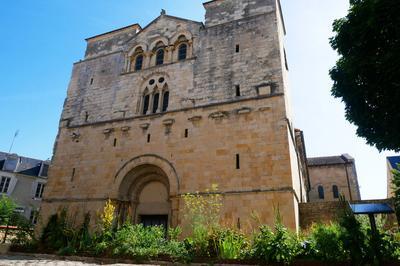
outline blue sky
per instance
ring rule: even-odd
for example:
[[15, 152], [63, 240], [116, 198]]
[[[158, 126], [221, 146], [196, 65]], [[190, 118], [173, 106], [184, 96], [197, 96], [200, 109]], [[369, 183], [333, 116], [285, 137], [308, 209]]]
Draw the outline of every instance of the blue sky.
[[[83, 56], [85, 48], [85, 38], [138, 22], [144, 26], [159, 15], [161, 8], [166, 9], [168, 14], [203, 21], [204, 13], [201, 0], [151, 0], [143, 1], [121, 0], [19, 0], [3, 2], [0, 12], [0, 33], [2, 37], [0, 44], [0, 82], [2, 117], [0, 136], [0, 151], [8, 151], [15, 131], [20, 130], [12, 151], [21, 155], [42, 159], [51, 158], [54, 140], [58, 129], [58, 123], [70, 76], [73, 62], [80, 60]], [[287, 29], [286, 43], [290, 72], [290, 87], [294, 122], [296, 127], [304, 130], [308, 156], [338, 155], [346, 152], [356, 158], [357, 169], [363, 198], [382, 198], [386, 196], [386, 168], [385, 157], [394, 153], [380, 153], [355, 135], [355, 128], [345, 120], [343, 104], [330, 96], [331, 81], [327, 73], [337, 59], [336, 53], [330, 48], [328, 40], [332, 35], [331, 26], [334, 19], [345, 16], [348, 6], [348, 0], [281, 0]]]

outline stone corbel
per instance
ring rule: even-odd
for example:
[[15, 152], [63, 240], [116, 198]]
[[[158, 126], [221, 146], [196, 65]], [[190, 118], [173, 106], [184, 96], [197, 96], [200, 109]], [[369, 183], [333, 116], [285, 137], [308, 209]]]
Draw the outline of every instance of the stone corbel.
[[197, 122], [201, 120], [202, 118], [202, 116], [194, 116], [187, 119], [192, 122]]
[[209, 117], [213, 119], [220, 119], [227, 118], [228, 116], [227, 112], [226, 112], [218, 111], [220, 112], [215, 112], [210, 114]]
[[173, 119], [165, 119], [167, 120], [163, 120], [163, 124], [165, 127], [165, 134], [167, 135], [171, 132], [171, 128], [172, 126], [175, 122], [175, 120]]
[[142, 123], [141, 125], [140, 123], [140, 128], [144, 130], [144, 131], [148, 129], [150, 125], [150, 123]]
[[260, 107], [258, 110], [261, 112], [269, 111], [273, 108], [270, 106], [262, 106], [264, 107]]
[[251, 112], [252, 110], [251, 108], [247, 107], [242, 107], [244, 108], [237, 109], [236, 112], [238, 115], [247, 114]]
[[114, 130], [114, 128], [107, 128], [109, 129], [104, 129], [103, 132], [103, 134], [107, 136], [111, 134]]
[[164, 120], [163, 121], [163, 125], [168, 126], [172, 126], [170, 125], [174, 124], [175, 120], [173, 119], [166, 119]]
[[123, 132], [127, 132], [132, 128], [128, 126], [123, 126], [122, 128], [121, 126], [121, 131]]

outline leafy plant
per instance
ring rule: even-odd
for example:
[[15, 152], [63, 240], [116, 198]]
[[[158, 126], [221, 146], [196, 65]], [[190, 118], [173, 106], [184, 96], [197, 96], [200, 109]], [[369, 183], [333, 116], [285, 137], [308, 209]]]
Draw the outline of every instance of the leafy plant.
[[251, 258], [267, 263], [280, 263], [289, 264], [300, 254], [301, 248], [300, 242], [298, 238], [295, 234], [291, 232], [285, 227], [283, 225], [280, 218], [279, 212], [278, 211], [274, 230], [264, 225], [260, 227], [259, 233], [255, 235], [251, 249], [250, 254]]
[[183, 195], [185, 205], [184, 208], [184, 216], [185, 222], [189, 225], [192, 236], [186, 239], [185, 244], [189, 250], [198, 256], [212, 256], [217, 254], [217, 244], [214, 235], [219, 230], [220, 226], [219, 222], [220, 218], [220, 212], [222, 205], [222, 196], [218, 191], [218, 187], [215, 183], [210, 189], [207, 189], [205, 193], [200, 194], [200, 193], [189, 194]]
[[359, 219], [357, 219], [353, 213], [349, 208], [345, 208], [344, 211], [339, 220], [339, 224], [341, 228], [340, 233], [341, 233], [339, 241], [343, 244], [344, 251], [345, 249], [349, 255], [352, 265], [364, 265], [366, 257], [370, 254], [374, 254], [375, 247], [369, 247], [367, 243], [374, 243], [371, 238], [374, 237], [372, 233], [368, 234], [370, 237], [370, 241], [368, 241], [366, 233]]
[[330, 224], [316, 224], [311, 228], [311, 232], [308, 239], [306, 243], [304, 243], [304, 248], [307, 250], [306, 255], [309, 257], [326, 262], [337, 262], [346, 261], [348, 257], [348, 254], [344, 248], [341, 239], [342, 230], [340, 226], [334, 222]]
[[[392, 186], [394, 197], [394, 201], [395, 211], [397, 218], [398, 224], [400, 224], [400, 171], [396, 169], [394, 169], [393, 172]], [[398, 164], [398, 169], [400, 169], [400, 164]]]
[[248, 241], [246, 237], [242, 234], [236, 231], [229, 229], [222, 229], [218, 236], [218, 252], [219, 258], [224, 259], [242, 259], [245, 257], [248, 246]]
[[115, 207], [110, 199], [106, 202], [106, 204], [101, 215], [101, 222], [102, 228], [104, 231], [108, 231], [112, 229], [113, 224], [114, 220]]
[[3, 194], [2, 195], [0, 201], [0, 225], [4, 225], [7, 227], [4, 231], [3, 241], [1, 242], [5, 243], [7, 239], [8, 235], [8, 228], [11, 224], [13, 219], [17, 214], [14, 212], [17, 206], [17, 204], [10, 198]]

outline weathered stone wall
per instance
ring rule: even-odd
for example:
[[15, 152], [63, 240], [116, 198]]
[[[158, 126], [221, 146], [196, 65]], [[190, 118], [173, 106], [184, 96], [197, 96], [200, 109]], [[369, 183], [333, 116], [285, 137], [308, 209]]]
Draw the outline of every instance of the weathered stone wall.
[[[327, 201], [325, 202], [316, 202], [302, 203], [299, 205], [300, 219], [300, 225], [301, 229], [305, 230], [309, 228], [312, 224], [317, 223], [328, 223], [338, 221], [339, 218], [344, 209], [349, 207], [347, 202], [343, 203], [338, 201]], [[393, 201], [386, 199], [382, 200], [362, 200], [354, 201], [351, 203], [364, 203], [362, 204], [371, 203], [388, 203], [393, 209]], [[396, 222], [396, 218], [394, 214], [387, 215], [383, 215], [386, 217], [387, 226], [390, 227]]]
[[[173, 198], [188, 192], [204, 191], [213, 184], [218, 184], [221, 191], [240, 197], [249, 194], [248, 200], [231, 203], [236, 207], [235, 211], [226, 212], [227, 217], [243, 217], [238, 213], [250, 214], [252, 210], [261, 211], [266, 222], [271, 223], [274, 216], [264, 215], [273, 212], [273, 205], [280, 207], [290, 226], [294, 229], [294, 219], [288, 219], [295, 214], [286, 210], [294, 207], [294, 198], [288, 150], [286, 121], [278, 114], [282, 113], [284, 97], [280, 95], [262, 99], [246, 101], [168, 113], [162, 116], [155, 115], [116, 122], [72, 128], [62, 128], [60, 132], [58, 148], [53, 160], [51, 175], [58, 178], [50, 178], [46, 195], [47, 201], [76, 202], [92, 199], [104, 201], [108, 198], [118, 199], [118, 193], [122, 180], [116, 178], [116, 174], [130, 159], [146, 155], [155, 155], [169, 161], [176, 170], [179, 181], [170, 180], [170, 193]], [[258, 193], [274, 200], [250, 200]], [[240, 154], [240, 169], [236, 169], [235, 155]], [[170, 128], [165, 125], [165, 121], [174, 121]], [[188, 138], [184, 137], [184, 129], [188, 129]], [[150, 143], [147, 143], [147, 134], [151, 134]], [[142, 129], [142, 124], [148, 124], [148, 129]], [[179, 187], [173, 188], [172, 183], [179, 184]], [[110, 129], [112, 133], [103, 133]], [[117, 144], [114, 148], [114, 138]]]
[[[252, 211], [258, 212], [262, 223], [273, 224], [275, 216], [273, 211], [279, 208], [287, 227], [298, 229], [298, 204], [302, 199], [300, 180], [294, 142], [288, 120], [288, 103], [283, 75], [283, 29], [277, 25], [280, 15], [276, 2], [252, 0], [243, 6], [240, 1], [217, 1], [207, 4], [208, 19], [222, 11], [218, 9], [211, 10], [212, 5], [223, 2], [227, 4], [234, 3], [232, 16], [215, 17], [205, 27], [200, 23], [162, 15], [123, 45], [119, 42], [128, 36], [132, 31], [98, 37], [90, 41], [87, 54], [90, 58], [75, 64], [62, 117], [43, 207], [41, 214], [44, 220], [61, 206], [69, 206], [71, 211], [98, 211], [108, 198], [124, 204], [128, 201], [133, 205], [129, 213], [135, 212], [135, 197], [122, 196], [121, 190], [131, 191], [135, 183], [133, 170], [155, 167], [155, 172], [145, 173], [161, 179], [166, 176], [165, 184], [169, 191], [171, 208], [169, 224], [175, 226], [183, 221], [181, 194], [199, 191], [203, 192], [213, 184], [218, 184], [224, 198], [222, 218], [224, 223], [250, 225]], [[168, 111], [162, 113], [141, 115], [143, 92], [147, 89], [168, 84], [170, 99]], [[127, 60], [134, 49], [141, 46], [146, 56], [143, 70], [130, 71]], [[182, 33], [188, 39], [190, 47], [187, 60], [177, 61], [175, 41]], [[165, 42], [167, 55], [163, 65], [154, 66], [154, 45], [160, 41]], [[240, 96], [236, 96], [236, 85], [240, 86]], [[155, 79], [155, 85], [150, 84], [151, 79]], [[132, 178], [132, 183], [127, 182], [127, 177]], [[157, 84], [161, 77], [166, 80]], [[240, 18], [236, 15], [245, 12]], [[115, 41], [108, 40], [115, 37]]]
[[[329, 165], [313, 166], [309, 166], [309, 173], [311, 184], [311, 190], [309, 194], [310, 201], [338, 201], [338, 198], [334, 198], [332, 189], [334, 185], [338, 186], [339, 194], [343, 196], [348, 200], [361, 200], [358, 184], [357, 174], [356, 172], [354, 162], [349, 164], [339, 164]], [[318, 188], [321, 184], [324, 189], [324, 199], [319, 199]], [[347, 167], [347, 173], [345, 172]]]

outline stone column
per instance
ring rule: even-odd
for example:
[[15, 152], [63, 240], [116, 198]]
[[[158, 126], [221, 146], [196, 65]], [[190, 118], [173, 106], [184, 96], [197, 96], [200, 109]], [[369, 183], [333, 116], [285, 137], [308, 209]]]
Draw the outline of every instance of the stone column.
[[151, 51], [147, 51], [149, 52], [145, 52], [143, 53], [144, 57], [143, 65], [142, 69], [145, 69], [150, 67], [151, 65], [151, 58], [153, 54]]

